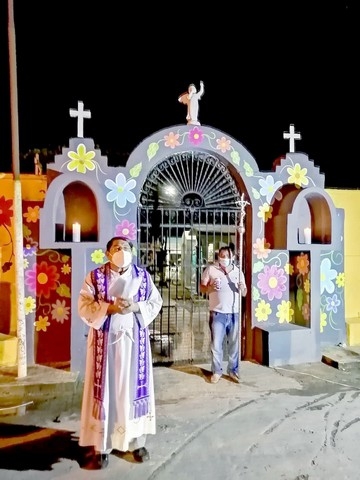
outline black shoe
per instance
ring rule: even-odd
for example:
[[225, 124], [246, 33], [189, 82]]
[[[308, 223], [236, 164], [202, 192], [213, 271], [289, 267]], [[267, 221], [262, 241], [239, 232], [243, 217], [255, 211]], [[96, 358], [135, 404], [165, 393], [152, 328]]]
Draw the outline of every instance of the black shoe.
[[142, 448], [137, 449], [132, 452], [133, 454], [134, 460], [137, 462], [145, 462], [149, 460], [150, 458], [150, 456], [148, 450], [144, 447], [140, 447]]
[[107, 454], [95, 453], [90, 456], [86, 457], [86, 458], [82, 465], [82, 468], [88, 470], [95, 470], [104, 469], [108, 466], [109, 460], [109, 455]]

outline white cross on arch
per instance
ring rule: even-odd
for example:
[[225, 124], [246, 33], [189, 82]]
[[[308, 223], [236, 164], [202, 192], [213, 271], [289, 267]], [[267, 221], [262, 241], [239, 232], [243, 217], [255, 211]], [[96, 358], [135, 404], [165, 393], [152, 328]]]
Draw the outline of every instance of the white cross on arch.
[[86, 118], [91, 118], [91, 114], [90, 110], [84, 110], [84, 104], [82, 101], [78, 101], [78, 110], [72, 109], [68, 110], [70, 111], [70, 116], [72, 117], [76, 117], [78, 118], [77, 127], [77, 135], [80, 139], [84, 137], [83, 132], [83, 120]]
[[295, 133], [295, 129], [294, 124], [290, 124], [289, 131], [290, 132], [284, 132], [283, 137], [285, 139], [289, 139], [290, 143], [289, 150], [290, 153], [294, 153], [295, 151], [295, 140], [300, 140], [301, 138], [301, 134], [299, 133]]

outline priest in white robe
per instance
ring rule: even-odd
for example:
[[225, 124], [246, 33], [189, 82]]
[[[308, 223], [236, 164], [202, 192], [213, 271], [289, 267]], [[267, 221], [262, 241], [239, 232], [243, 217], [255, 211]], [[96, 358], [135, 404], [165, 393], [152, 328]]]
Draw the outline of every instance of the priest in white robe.
[[88, 273], [79, 295], [78, 308], [80, 317], [90, 328], [88, 332], [85, 378], [82, 404], [79, 446], [92, 447], [82, 466], [86, 469], [100, 469], [108, 466], [109, 454], [113, 449], [122, 452], [132, 451], [135, 461], [144, 462], [150, 458], [145, 445], [147, 435], [156, 433], [153, 369], [148, 327], [160, 312], [163, 302], [159, 292], [148, 272], [132, 263], [132, 245], [125, 237], [114, 237], [107, 243], [106, 254], [110, 261]]

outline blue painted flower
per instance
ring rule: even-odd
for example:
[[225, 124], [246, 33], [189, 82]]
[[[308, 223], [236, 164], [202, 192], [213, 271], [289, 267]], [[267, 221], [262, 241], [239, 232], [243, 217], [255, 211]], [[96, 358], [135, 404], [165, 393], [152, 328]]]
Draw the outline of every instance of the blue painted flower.
[[281, 200], [282, 196], [281, 192], [279, 190], [282, 186], [283, 185], [281, 181], [277, 181], [275, 182], [273, 177], [269, 175], [267, 175], [266, 179], [260, 179], [259, 181], [260, 189], [260, 193], [261, 195], [266, 197], [266, 200], [269, 205], [273, 199], [274, 195], [277, 200]]
[[326, 311], [332, 311], [335, 313], [337, 313], [337, 308], [340, 304], [341, 303], [337, 296], [337, 294], [335, 294], [331, 297], [326, 297]]
[[122, 173], [120, 173], [116, 176], [115, 181], [108, 179], [105, 181], [105, 185], [110, 191], [106, 197], [107, 201], [112, 202], [116, 201], [117, 206], [121, 208], [125, 207], [126, 202], [135, 203], [136, 199], [135, 194], [131, 191], [136, 185], [136, 181], [133, 179], [126, 181], [126, 176]]
[[321, 263], [320, 268], [320, 286], [321, 294], [326, 290], [329, 294], [333, 293], [335, 289], [335, 285], [333, 281], [337, 276], [337, 272], [336, 270], [331, 268], [331, 262], [328, 258], [324, 258]]

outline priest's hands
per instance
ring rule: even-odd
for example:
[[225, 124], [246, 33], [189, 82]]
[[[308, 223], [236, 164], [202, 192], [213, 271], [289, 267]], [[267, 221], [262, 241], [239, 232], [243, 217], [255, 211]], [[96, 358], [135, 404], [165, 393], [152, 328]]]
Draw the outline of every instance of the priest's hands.
[[126, 299], [118, 297], [115, 297], [114, 302], [108, 306], [107, 314], [125, 314], [137, 312], [139, 311], [139, 305], [131, 299]]

